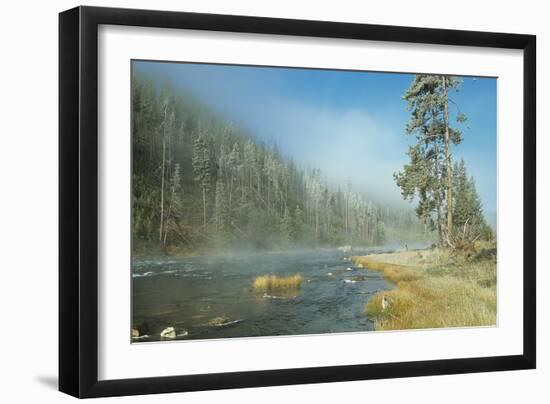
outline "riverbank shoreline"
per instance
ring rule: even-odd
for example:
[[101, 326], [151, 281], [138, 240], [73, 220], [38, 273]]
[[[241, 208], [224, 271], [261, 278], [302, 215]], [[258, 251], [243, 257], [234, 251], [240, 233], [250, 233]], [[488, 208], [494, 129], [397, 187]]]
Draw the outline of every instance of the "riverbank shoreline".
[[[393, 243], [387, 243], [383, 245], [363, 246], [353, 246], [350, 252], [342, 249], [342, 246], [325, 246], [279, 249], [267, 249], [261, 250], [250, 248], [234, 249], [190, 250], [181, 250], [175, 249], [163, 250], [159, 248], [139, 249], [133, 252], [132, 260], [143, 260], [160, 258], [165, 259], [195, 258], [216, 257], [222, 257], [238, 255], [247, 255], [268, 254], [272, 255], [285, 254], [290, 254], [304, 252], [320, 252], [333, 251], [337, 250], [346, 255], [350, 255], [356, 253], [387, 253], [399, 251], [403, 249], [402, 245], [397, 242]], [[429, 243], [420, 243], [417, 245], [424, 247]]]
[[394, 290], [376, 293], [365, 306], [365, 314], [375, 325], [375, 330], [392, 330], [453, 327], [486, 326], [496, 325], [497, 298], [496, 293], [496, 244], [485, 243], [478, 246], [477, 253], [469, 257], [453, 255], [447, 250], [437, 248], [411, 251], [403, 251], [381, 254], [372, 254], [365, 256], [351, 256], [353, 263], [358, 267], [382, 272], [385, 278], [396, 286]]

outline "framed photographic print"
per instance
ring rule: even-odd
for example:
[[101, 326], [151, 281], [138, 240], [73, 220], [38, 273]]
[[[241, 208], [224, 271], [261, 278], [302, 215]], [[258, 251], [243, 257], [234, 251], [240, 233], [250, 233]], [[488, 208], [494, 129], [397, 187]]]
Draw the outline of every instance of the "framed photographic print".
[[59, 389], [78, 398], [535, 368], [535, 321], [535, 36], [191, 13], [80, 7], [60, 13], [60, 329]]

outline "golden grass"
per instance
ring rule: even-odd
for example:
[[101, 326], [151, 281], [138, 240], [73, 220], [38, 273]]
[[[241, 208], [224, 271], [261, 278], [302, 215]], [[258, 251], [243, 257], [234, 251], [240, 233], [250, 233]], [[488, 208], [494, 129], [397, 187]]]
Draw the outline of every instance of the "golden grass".
[[303, 277], [299, 274], [285, 277], [279, 277], [275, 275], [265, 275], [256, 277], [253, 283], [253, 288], [257, 290], [268, 291], [274, 290], [295, 289], [299, 289], [303, 281]]
[[[356, 265], [362, 265], [362, 267], [378, 271], [382, 271], [386, 278], [394, 283], [414, 280], [418, 278], [418, 274], [414, 271], [404, 265], [378, 261], [373, 259], [370, 257], [352, 257], [352, 259]], [[386, 256], [390, 254], [382, 254]]]
[[[496, 324], [496, 258], [488, 258], [468, 260], [452, 256], [445, 250], [435, 249], [433, 250], [411, 251], [351, 258], [356, 265], [361, 264], [366, 268], [382, 272], [387, 279], [396, 284], [396, 289], [380, 292], [371, 298], [365, 307], [365, 314], [374, 321], [376, 330], [393, 330], [448, 327], [487, 326]], [[384, 310], [382, 303], [384, 296], [389, 303]]]

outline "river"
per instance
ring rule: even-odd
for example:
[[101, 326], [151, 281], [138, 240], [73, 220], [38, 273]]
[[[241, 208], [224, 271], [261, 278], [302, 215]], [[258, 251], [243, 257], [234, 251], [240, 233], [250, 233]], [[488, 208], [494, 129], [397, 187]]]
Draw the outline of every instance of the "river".
[[[318, 249], [313, 250], [278, 253], [258, 253], [186, 258], [162, 258], [134, 259], [132, 263], [132, 301], [133, 325], [142, 336], [133, 342], [159, 341], [161, 330], [173, 326], [180, 340], [200, 339], [352, 332], [373, 330], [373, 325], [363, 314], [364, 306], [372, 295], [381, 290], [390, 289], [394, 287], [377, 272], [353, 266], [346, 258], [350, 255], [336, 249]], [[274, 296], [253, 290], [252, 283], [256, 276], [270, 274], [281, 276], [297, 274], [302, 274], [304, 281], [299, 291]], [[390, 250], [377, 248], [351, 252], [356, 255]]]

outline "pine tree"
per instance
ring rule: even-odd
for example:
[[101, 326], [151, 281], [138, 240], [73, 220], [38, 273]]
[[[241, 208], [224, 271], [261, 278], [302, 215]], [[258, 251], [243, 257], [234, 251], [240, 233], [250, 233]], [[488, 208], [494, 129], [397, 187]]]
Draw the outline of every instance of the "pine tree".
[[206, 233], [207, 223], [207, 215], [206, 211], [207, 205], [207, 193], [210, 189], [211, 185], [211, 166], [209, 156], [209, 152], [204, 136], [200, 135], [195, 140], [193, 150], [193, 161], [192, 159], [193, 170], [195, 175], [194, 180], [199, 183], [202, 193], [203, 215], [203, 224], [204, 230]]
[[257, 183], [257, 178], [260, 174], [258, 164], [256, 152], [256, 148], [253, 142], [250, 139], [245, 142], [243, 154], [244, 166], [248, 183], [248, 186], [251, 190]]
[[215, 208], [214, 217], [216, 228], [216, 234], [219, 238], [223, 239], [229, 230], [229, 224], [228, 205], [224, 182], [219, 177], [216, 183], [215, 202]]
[[[449, 102], [450, 100], [448, 90], [453, 90], [458, 91], [461, 85], [461, 81], [451, 76], [438, 76], [440, 80], [440, 87], [441, 89], [439, 98], [442, 105], [443, 103], [443, 114], [445, 134], [444, 141], [445, 152], [446, 182], [447, 214], [447, 234], [452, 234], [453, 230], [453, 223], [452, 214], [453, 210], [452, 203], [452, 191], [453, 187], [452, 182], [452, 172], [451, 143], [458, 145], [462, 140], [461, 132], [450, 127], [449, 122]], [[462, 123], [466, 121], [466, 117], [463, 113], [459, 112], [457, 116], [457, 122]]]
[[[452, 215], [452, 163], [451, 144], [457, 145], [462, 141], [461, 132], [449, 126], [449, 90], [459, 90], [460, 82], [451, 76], [416, 75], [403, 98], [408, 102], [408, 108], [411, 112], [411, 117], [406, 127], [406, 134], [416, 136], [416, 143], [409, 148], [410, 163], [405, 165], [403, 171], [393, 174], [397, 185], [401, 188], [403, 197], [412, 200], [417, 196], [418, 204], [416, 209], [417, 215], [421, 220], [434, 224], [438, 231], [440, 245], [444, 244], [444, 240], [452, 231], [453, 222]], [[464, 122], [466, 118], [460, 112], [457, 116], [457, 122]], [[444, 222], [443, 201], [446, 197], [446, 219]]]
[[281, 241], [284, 246], [289, 246], [293, 240], [294, 234], [294, 228], [292, 218], [288, 209], [285, 207], [283, 216], [280, 222], [280, 231]]
[[[404, 165], [403, 171], [394, 174], [394, 178], [401, 191], [403, 198], [412, 201], [416, 195], [418, 198], [418, 203], [415, 209], [418, 218], [432, 229], [437, 229], [440, 240], [442, 239], [441, 218], [440, 211], [441, 185], [440, 180], [435, 174], [433, 157], [433, 153], [426, 153], [423, 149], [422, 145], [417, 144], [409, 147], [408, 155], [410, 158], [410, 163]], [[437, 218], [434, 219], [434, 211]]]
[[467, 223], [478, 225], [485, 224], [481, 200], [477, 192], [473, 177], [468, 177], [464, 161], [462, 158], [460, 162], [455, 164], [453, 181], [455, 198], [453, 215], [456, 226], [463, 226]]
[[294, 238], [295, 240], [299, 240], [302, 238], [303, 234], [304, 221], [303, 214], [302, 210], [298, 204], [297, 204], [295, 208], [294, 215]]
[[174, 114], [171, 108], [169, 96], [165, 96], [163, 103], [162, 139], [161, 175], [160, 192], [160, 213], [159, 236], [159, 241], [163, 241], [163, 237], [165, 214], [165, 186], [167, 174], [166, 165], [167, 167], [167, 144], [169, 144], [170, 135], [173, 130], [174, 118]]
[[377, 245], [381, 245], [385, 243], [386, 239], [386, 234], [385, 227], [383, 222], [379, 221], [376, 225], [374, 239], [374, 244]]
[[232, 209], [233, 195], [236, 186], [237, 180], [240, 175], [241, 164], [240, 157], [240, 149], [238, 143], [234, 143], [231, 153], [230, 152], [228, 163], [230, 172], [229, 189], [229, 209]]
[[454, 202], [453, 219], [456, 227], [464, 232], [466, 225], [470, 228], [470, 236], [488, 240], [492, 240], [494, 236], [492, 228], [485, 219], [482, 202], [477, 191], [474, 178], [468, 175], [463, 159], [459, 163], [455, 163], [453, 171]]
[[168, 209], [166, 215], [166, 222], [165, 226], [163, 244], [166, 245], [169, 228], [175, 227], [175, 220], [174, 213], [179, 210], [180, 206], [179, 196], [178, 195], [181, 189], [181, 185], [180, 164], [176, 162], [170, 181], [170, 193]]
[[453, 171], [454, 201], [454, 210], [453, 212], [454, 222], [456, 226], [463, 226], [471, 215], [470, 212], [470, 200], [469, 202], [470, 194], [469, 183], [466, 171], [464, 160], [462, 160], [458, 163], [455, 163]]

